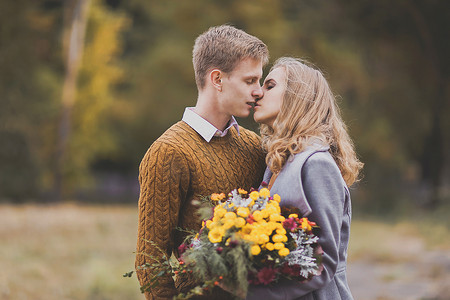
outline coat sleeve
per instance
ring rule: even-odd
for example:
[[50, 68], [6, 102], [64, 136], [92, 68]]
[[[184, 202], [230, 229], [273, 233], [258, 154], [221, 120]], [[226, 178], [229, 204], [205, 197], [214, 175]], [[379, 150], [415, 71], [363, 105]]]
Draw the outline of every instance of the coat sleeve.
[[304, 191], [307, 200], [313, 212], [307, 218], [320, 226], [319, 243], [322, 247], [324, 252], [323, 257], [323, 270], [321, 275], [313, 277], [313, 279], [305, 283], [288, 280], [282, 280], [274, 286], [265, 287], [251, 285], [246, 299], [252, 300], [256, 299], [279, 300], [295, 299], [302, 296], [324, 287], [331, 281], [335, 274], [339, 260], [340, 229], [342, 223], [345, 199], [345, 189], [340, 172], [334, 162], [327, 159], [320, 155], [312, 155], [305, 163], [301, 171], [301, 178]]
[[[170, 259], [173, 247], [173, 231], [177, 227], [180, 207], [186, 196], [189, 174], [188, 166], [182, 154], [178, 153], [176, 149], [163, 143], [155, 142], [147, 152], [142, 161], [139, 170], [140, 193], [139, 202], [139, 211], [138, 236], [135, 267], [148, 263], [153, 263], [154, 259], [150, 257], [161, 258], [164, 254]], [[171, 299], [177, 292], [172, 276], [168, 275], [158, 279], [159, 285], [145, 293], [146, 299]], [[150, 270], [137, 270], [137, 276], [141, 285], [145, 285], [152, 277]]]

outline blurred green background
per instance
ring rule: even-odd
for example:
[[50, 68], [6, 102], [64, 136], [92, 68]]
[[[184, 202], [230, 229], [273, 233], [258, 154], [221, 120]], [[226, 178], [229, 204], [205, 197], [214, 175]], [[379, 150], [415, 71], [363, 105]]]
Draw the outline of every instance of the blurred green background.
[[[229, 23], [261, 38], [270, 48], [271, 63], [280, 56], [304, 57], [324, 71], [336, 95], [360, 158], [365, 164], [362, 180], [355, 191], [355, 208], [376, 213], [412, 205], [434, 208], [449, 202], [450, 143], [449, 58], [449, 11], [445, 1], [327, 1], [323, 0], [197, 1], [100, 0], [34, 1], [3, 1], [0, 5], [0, 197], [2, 202], [57, 201], [72, 199], [105, 202], [136, 202], [136, 179], [139, 162], [149, 145], [172, 124], [181, 118], [184, 107], [196, 104], [196, 89], [191, 59], [194, 38], [211, 26]], [[250, 118], [239, 122], [252, 129], [258, 131], [258, 126]]]
[[[136, 281], [121, 279], [120, 275], [132, 269], [137, 226], [138, 168], [141, 159], [151, 143], [171, 125], [181, 119], [185, 107], [195, 105], [197, 95], [191, 58], [194, 39], [211, 26], [228, 23], [257, 36], [269, 46], [271, 59], [264, 71], [280, 56], [293, 56], [307, 59], [323, 70], [337, 97], [360, 159], [365, 163], [362, 180], [351, 189], [354, 211], [349, 257], [349, 283], [357, 299], [448, 299], [450, 274], [449, 218], [450, 208], [450, 41], [448, 37], [450, 11], [446, 0], [245, 0], [158, 0], [17, 0], [0, 2], [0, 241], [8, 241], [0, 246], [0, 299], [141, 299]], [[251, 118], [238, 120], [243, 125], [258, 132], [258, 126]]]
[[[34, 1], [3, 1], [0, 5], [0, 199], [4, 202], [55, 201], [72, 200], [106, 202], [136, 202], [138, 165], [148, 146], [172, 124], [181, 119], [184, 108], [195, 104], [197, 94], [191, 60], [194, 38], [211, 26], [229, 23], [259, 37], [268, 45], [272, 63], [277, 58], [285, 55], [305, 58], [323, 70], [339, 100], [339, 104], [360, 158], [365, 164], [362, 180], [354, 191], [354, 207], [362, 212], [381, 213], [411, 206], [435, 208], [450, 202], [450, 143], [449, 58], [450, 48], [448, 36], [449, 12], [446, 1], [358, 1], [326, 0], [192, 1], [106, 0]], [[259, 127], [250, 118], [239, 121], [245, 126], [257, 131]]]

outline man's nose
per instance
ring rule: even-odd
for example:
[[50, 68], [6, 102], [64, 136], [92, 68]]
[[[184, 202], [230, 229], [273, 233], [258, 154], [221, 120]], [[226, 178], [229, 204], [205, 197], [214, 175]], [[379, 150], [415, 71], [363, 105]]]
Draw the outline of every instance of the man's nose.
[[262, 87], [258, 85], [258, 87], [257, 88], [253, 90], [252, 94], [253, 98], [254, 96], [257, 100], [263, 97], [264, 95], [264, 93]]

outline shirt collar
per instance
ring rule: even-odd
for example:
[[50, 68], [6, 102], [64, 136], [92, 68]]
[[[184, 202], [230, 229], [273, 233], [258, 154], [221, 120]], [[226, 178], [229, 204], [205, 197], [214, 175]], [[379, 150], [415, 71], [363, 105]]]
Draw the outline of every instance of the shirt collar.
[[194, 107], [187, 107], [183, 115], [182, 121], [185, 122], [199, 134], [208, 142], [215, 136], [222, 137], [226, 136], [228, 132], [231, 127], [235, 127], [239, 136], [239, 127], [236, 119], [232, 116], [225, 130], [222, 131], [218, 129], [194, 111]]

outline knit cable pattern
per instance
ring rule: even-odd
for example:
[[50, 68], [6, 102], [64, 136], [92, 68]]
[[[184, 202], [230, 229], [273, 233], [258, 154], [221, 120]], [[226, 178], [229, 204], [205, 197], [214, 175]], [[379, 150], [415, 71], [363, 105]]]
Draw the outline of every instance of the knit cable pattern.
[[[199, 230], [201, 226], [201, 221], [196, 215], [196, 208], [192, 205], [191, 200], [214, 193], [228, 193], [232, 190], [240, 187], [248, 190], [252, 187], [257, 188], [261, 182], [265, 167], [264, 154], [261, 148], [259, 137], [253, 132], [241, 127], [239, 136], [235, 128], [231, 128], [226, 137], [215, 137], [208, 143], [194, 130], [184, 122], [180, 121], [167, 130], [164, 134], [153, 143], [145, 155], [140, 165], [139, 174], [140, 189], [138, 237], [137, 245], [136, 266], [154, 262], [150, 258], [142, 253], [147, 253], [153, 256], [163, 256], [157, 249], [145, 240], [152, 241], [170, 257], [173, 253], [177, 256], [177, 248], [183, 241], [185, 235], [175, 228]], [[145, 294], [147, 299], [170, 299], [181, 291], [185, 290], [194, 284], [193, 279], [177, 277], [174, 281], [170, 275], [159, 280], [159, 285]], [[142, 286], [151, 279], [151, 274], [147, 271], [138, 271], [137, 276]], [[231, 299], [221, 289], [217, 288], [213, 292], [214, 299]]]

